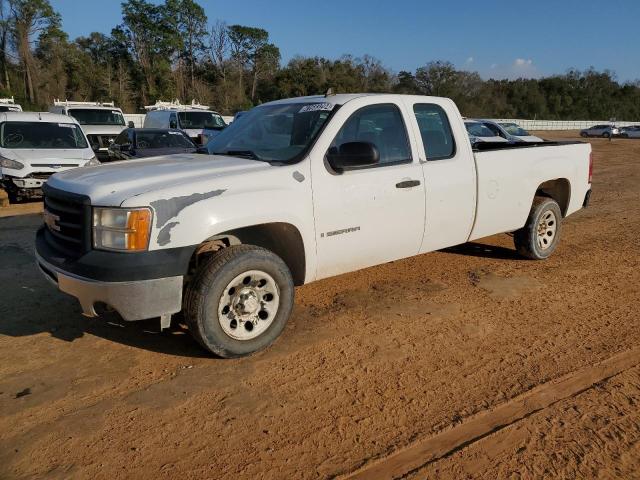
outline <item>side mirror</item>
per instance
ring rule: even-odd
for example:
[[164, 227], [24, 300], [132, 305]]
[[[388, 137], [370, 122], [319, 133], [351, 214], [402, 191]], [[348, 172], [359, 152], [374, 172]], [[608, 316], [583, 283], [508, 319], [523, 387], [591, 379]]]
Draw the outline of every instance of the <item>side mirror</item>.
[[128, 128], [135, 128], [135, 126], [134, 122], [130, 120], [128, 123]]
[[337, 148], [333, 147], [329, 149], [326, 156], [329, 163], [334, 170], [340, 173], [345, 170], [355, 169], [377, 165], [380, 160], [380, 156], [378, 148], [372, 143], [368, 142], [349, 142], [341, 145]]
[[169, 124], [169, 128], [172, 129], [177, 129], [177, 122], [174, 120], [170, 120]]

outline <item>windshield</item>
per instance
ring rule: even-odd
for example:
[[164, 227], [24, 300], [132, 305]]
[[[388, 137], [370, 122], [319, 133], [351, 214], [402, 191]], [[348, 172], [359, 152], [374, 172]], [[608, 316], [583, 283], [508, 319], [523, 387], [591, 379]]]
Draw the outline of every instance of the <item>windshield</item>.
[[196, 149], [195, 145], [181, 132], [176, 131], [162, 132], [139, 132], [136, 133], [136, 143], [138, 148], [143, 149], [176, 148]]
[[329, 103], [295, 103], [291, 104], [280, 104], [257, 107], [242, 115], [241, 119], [235, 121], [219, 135], [210, 141], [207, 146], [209, 153], [234, 155], [267, 161], [288, 162], [306, 150], [312, 143], [329, 116], [334, 106]]
[[500, 123], [500, 124], [510, 135], [519, 136], [529, 136], [530, 134], [529, 132], [522, 128], [518, 125], [513, 123]]
[[197, 112], [179, 112], [178, 115], [181, 128], [186, 129], [222, 129], [226, 127], [226, 124], [220, 115], [212, 112], [199, 111]]
[[465, 124], [466, 129], [469, 134], [476, 137], [494, 137], [496, 136], [489, 128], [484, 125], [480, 123], [470, 122]]
[[68, 123], [28, 122], [3, 122], [0, 127], [0, 144], [3, 148], [18, 149], [82, 149], [88, 147], [85, 137], [81, 129], [76, 124]]
[[94, 109], [69, 109], [68, 114], [73, 117], [82, 125], [109, 125], [124, 126], [125, 122], [122, 113], [116, 110]]

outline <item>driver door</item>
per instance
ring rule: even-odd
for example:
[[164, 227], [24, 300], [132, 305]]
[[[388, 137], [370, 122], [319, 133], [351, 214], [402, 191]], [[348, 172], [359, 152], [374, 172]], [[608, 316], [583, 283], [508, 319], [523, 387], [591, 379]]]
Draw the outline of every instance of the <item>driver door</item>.
[[[423, 235], [425, 216], [425, 191], [422, 169], [407, 131], [403, 106], [392, 102], [371, 105], [369, 98], [364, 106], [357, 108], [358, 100], [347, 103], [338, 111], [331, 124], [339, 126], [326, 131], [311, 160], [318, 264], [316, 278], [323, 278], [418, 254]], [[325, 155], [327, 150], [349, 142], [369, 142], [374, 144], [380, 152], [380, 163], [375, 166], [337, 173], [329, 165]]]

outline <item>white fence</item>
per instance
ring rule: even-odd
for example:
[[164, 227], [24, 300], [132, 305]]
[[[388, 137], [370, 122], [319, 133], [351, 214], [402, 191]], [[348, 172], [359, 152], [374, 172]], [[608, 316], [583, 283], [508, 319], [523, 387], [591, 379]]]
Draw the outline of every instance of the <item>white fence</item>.
[[[498, 122], [509, 122], [516, 123], [527, 130], [578, 130], [586, 128], [599, 124], [608, 124], [612, 122], [608, 121], [576, 121], [554, 120], [538, 120], [516, 119], [494, 119]], [[133, 121], [136, 128], [141, 128], [143, 125], [145, 114], [124, 114], [125, 122]], [[620, 127], [640, 124], [640, 122], [634, 122], [616, 121], [615, 124]], [[223, 116], [225, 122], [230, 123], [234, 118], [230, 116]]]
[[614, 122], [606, 121], [581, 121], [549, 120], [538, 120], [516, 119], [496, 119], [495, 122], [507, 122], [516, 123], [526, 130], [578, 130], [590, 127], [594, 125], [615, 123], [616, 126], [621, 127], [640, 124], [640, 122], [632, 122], [618, 121]]

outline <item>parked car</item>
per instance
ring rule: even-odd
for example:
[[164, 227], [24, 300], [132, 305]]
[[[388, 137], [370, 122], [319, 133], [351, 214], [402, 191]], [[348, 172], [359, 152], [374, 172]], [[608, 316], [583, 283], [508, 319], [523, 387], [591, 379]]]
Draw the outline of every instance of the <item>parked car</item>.
[[529, 142], [542, 142], [545, 141], [541, 138], [533, 135], [515, 123], [509, 122], [495, 122], [489, 121], [494, 125], [498, 127], [502, 132], [510, 136], [516, 141]]
[[508, 138], [504, 138], [493, 131], [480, 121], [468, 120], [464, 122], [470, 140], [472, 144], [483, 142], [493, 142], [500, 143], [509, 142]]
[[43, 185], [52, 174], [79, 167], [96, 165], [100, 164], [89, 145], [85, 135], [76, 120], [67, 116], [48, 113], [26, 112], [0, 112], [0, 184], [8, 194], [12, 202], [41, 197]]
[[161, 155], [169, 155], [183, 153], [193, 153], [197, 151], [197, 147], [189, 137], [184, 132], [174, 129], [152, 129], [128, 128], [119, 135], [109, 147], [109, 160], [113, 161], [156, 156]]
[[635, 125], [637, 126], [630, 126], [621, 128], [619, 133], [620, 137], [625, 138], [640, 138], [640, 125]]
[[580, 135], [583, 137], [599, 137], [608, 138], [619, 135], [619, 129], [613, 125], [600, 124], [602, 125], [595, 125], [589, 128], [580, 131]]
[[169, 102], [163, 102], [159, 101], [154, 105], [146, 106], [147, 113], [144, 120], [144, 128], [178, 129], [182, 130], [198, 145], [204, 145], [210, 140], [220, 133], [227, 125], [222, 117], [219, 113], [210, 110], [208, 106], [201, 105], [195, 102], [190, 105], [182, 105], [179, 101]]
[[[96, 316], [95, 304], [109, 304], [127, 321], [159, 317], [161, 329], [170, 326], [171, 316], [182, 309], [190, 332], [203, 347], [224, 358], [247, 355], [267, 347], [281, 334], [293, 310], [294, 286], [504, 232], [512, 232], [517, 250], [526, 258], [543, 260], [555, 252], [565, 219], [588, 204], [591, 188], [591, 145], [580, 142], [547, 142], [535, 145], [483, 143], [483, 150], [473, 151], [456, 105], [450, 99], [422, 96], [344, 94], [287, 99], [264, 104], [249, 111], [244, 120], [220, 133], [209, 145], [215, 155], [164, 156], [137, 162], [122, 162], [55, 175], [45, 186], [46, 223], [36, 234], [36, 259], [44, 275], [62, 290], [78, 298], [85, 316]], [[434, 116], [438, 121], [417, 121]]]
[[22, 110], [21, 105], [15, 103], [13, 95], [11, 98], [0, 98], [0, 112], [21, 112]]
[[70, 116], [76, 119], [81, 126], [93, 150], [99, 160], [108, 160], [108, 148], [110, 144], [122, 131], [125, 127], [125, 120], [121, 109], [117, 108], [113, 102], [85, 102], [63, 101], [55, 100], [54, 105], [49, 108], [49, 112]]

